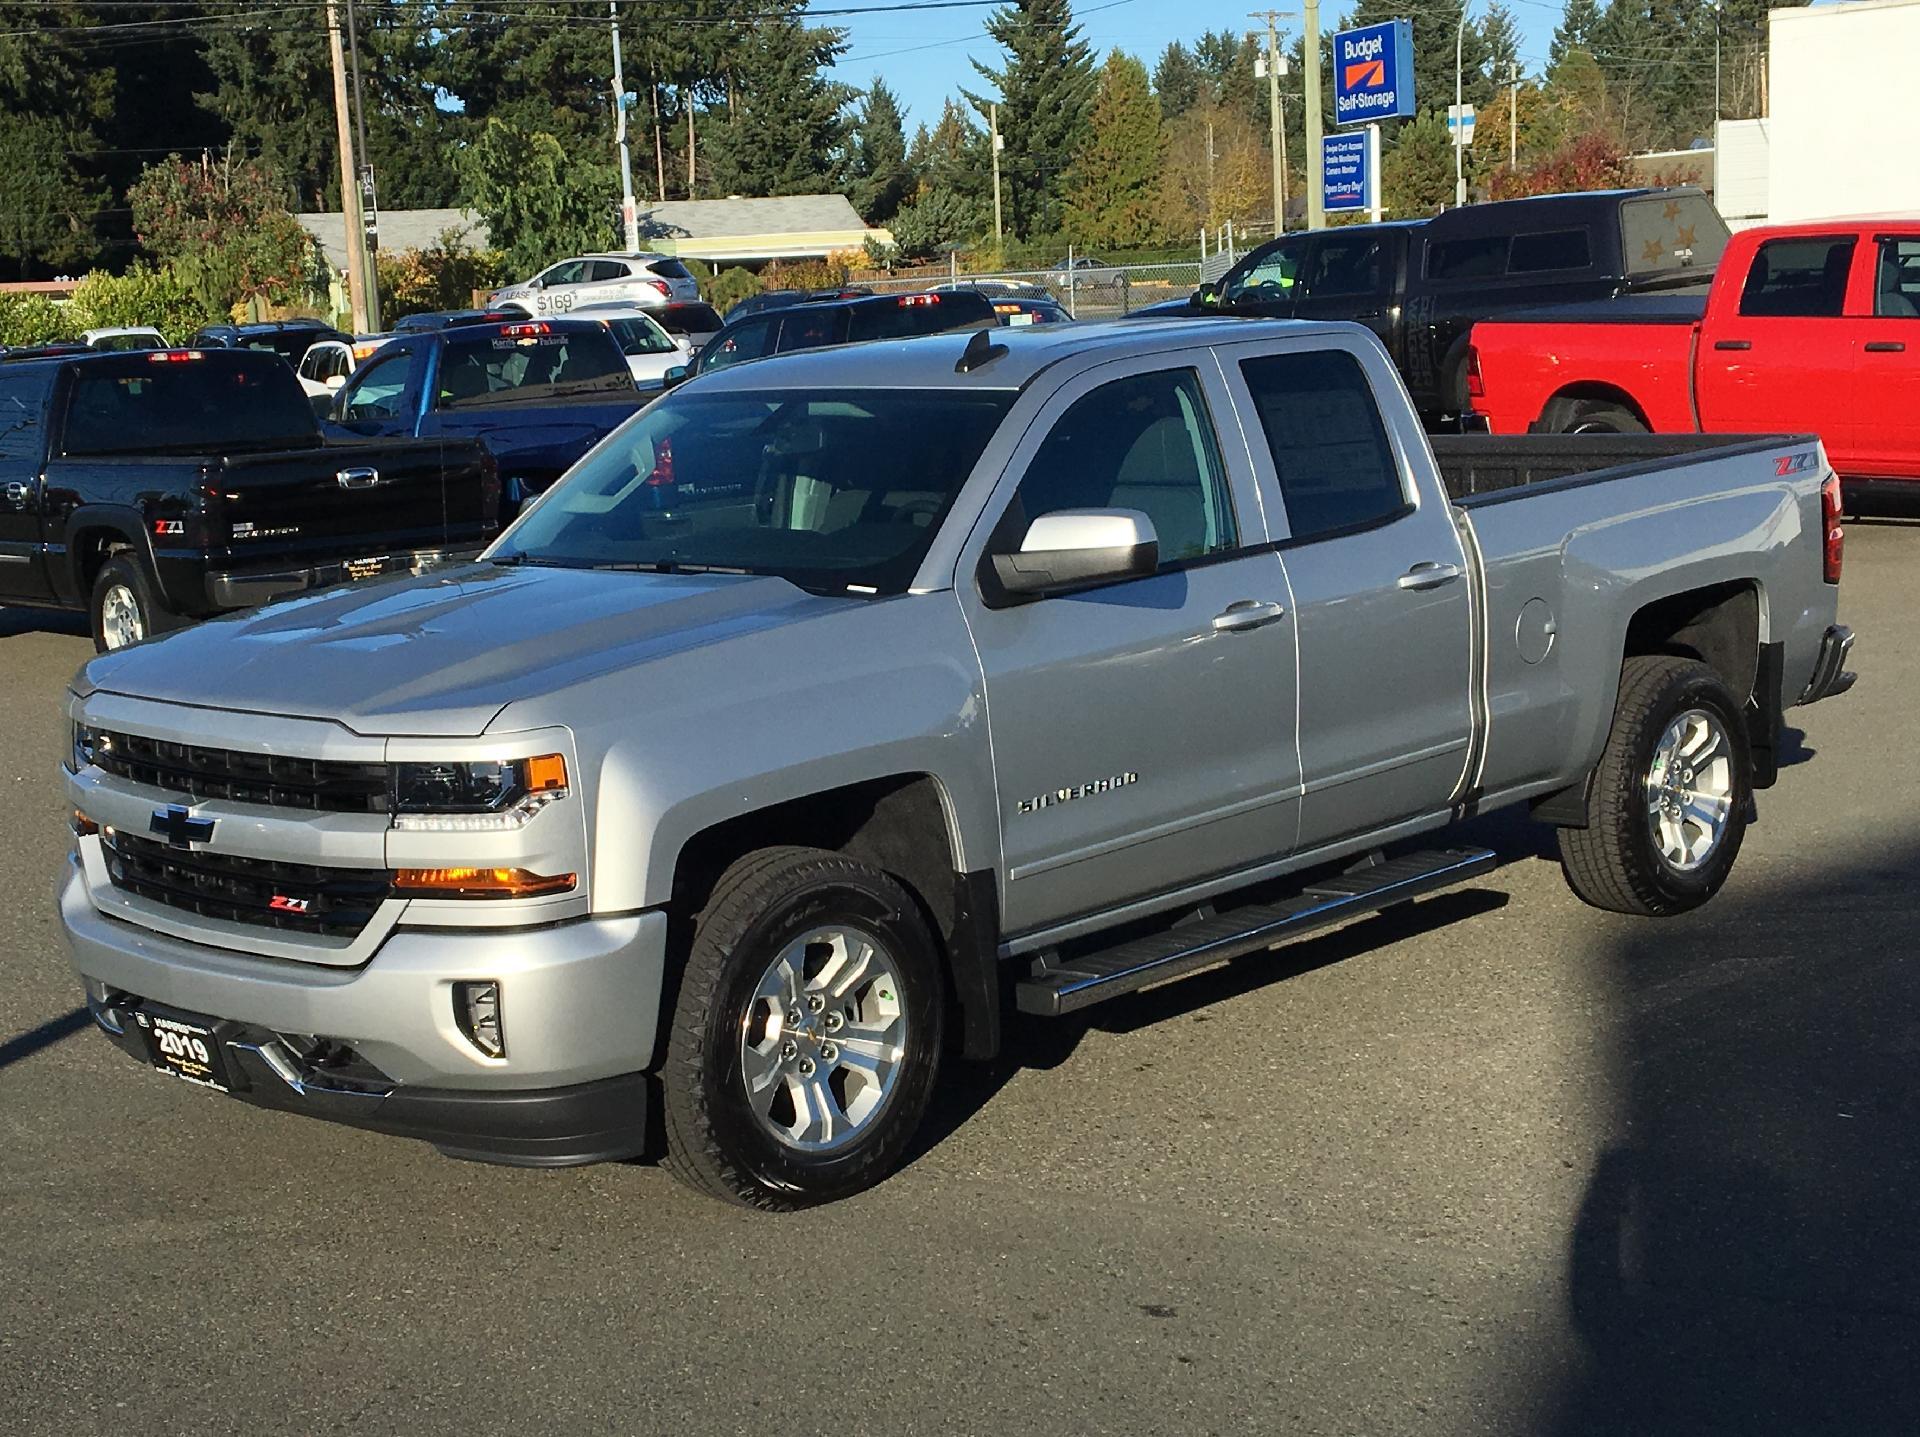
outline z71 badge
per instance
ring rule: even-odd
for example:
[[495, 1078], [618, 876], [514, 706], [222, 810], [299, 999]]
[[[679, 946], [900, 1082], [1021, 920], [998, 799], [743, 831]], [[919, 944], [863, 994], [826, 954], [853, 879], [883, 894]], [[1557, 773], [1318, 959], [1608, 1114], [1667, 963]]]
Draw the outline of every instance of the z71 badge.
[[1034, 813], [1043, 809], [1087, 797], [1111, 792], [1139, 782], [1139, 774], [1130, 771], [1108, 777], [1104, 777], [1081, 784], [1057, 789], [1051, 792], [1019, 800], [1015, 811], [1022, 815]]

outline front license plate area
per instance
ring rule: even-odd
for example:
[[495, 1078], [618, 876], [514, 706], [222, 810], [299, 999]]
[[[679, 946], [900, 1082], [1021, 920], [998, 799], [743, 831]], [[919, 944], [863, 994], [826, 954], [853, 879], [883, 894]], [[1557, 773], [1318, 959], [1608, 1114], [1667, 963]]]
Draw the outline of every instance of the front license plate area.
[[220, 1039], [210, 1021], [164, 1011], [143, 1009], [134, 1015], [146, 1042], [150, 1060], [157, 1069], [188, 1082], [222, 1092], [231, 1091]]

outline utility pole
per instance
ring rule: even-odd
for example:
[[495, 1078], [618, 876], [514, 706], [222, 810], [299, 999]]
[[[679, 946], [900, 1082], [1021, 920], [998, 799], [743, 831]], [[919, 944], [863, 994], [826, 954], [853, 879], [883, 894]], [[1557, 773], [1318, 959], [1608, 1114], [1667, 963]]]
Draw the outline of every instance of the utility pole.
[[1269, 11], [1253, 13], [1249, 18], [1264, 19], [1267, 33], [1266, 73], [1268, 84], [1270, 116], [1270, 152], [1273, 168], [1274, 230], [1276, 236], [1284, 233], [1286, 197], [1286, 163], [1279, 79], [1282, 66], [1278, 49], [1276, 22], [1284, 13], [1290, 17], [1292, 12]]
[[1002, 193], [1001, 188], [1001, 152], [1003, 143], [997, 125], [997, 103], [989, 103], [990, 142], [993, 188], [994, 230], [997, 248], [1001, 243], [1003, 235]]
[[1464, 27], [1467, 16], [1467, 0], [1461, 0], [1461, 8], [1456, 33], [1456, 96], [1453, 114], [1452, 135], [1456, 176], [1455, 193], [1455, 207], [1464, 207], [1467, 197], [1463, 166], [1464, 111], [1463, 106], [1463, 47]]
[[[1714, 54], [1715, 142], [1716, 148], [1718, 139], [1717, 126], [1722, 115], [1721, 92], [1721, 21], [1722, 7], [1721, 0], [1713, 0], [1715, 49]], [[1718, 162], [1716, 153], [1716, 174]]]
[[1325, 227], [1322, 140], [1321, 65], [1319, 0], [1304, 0], [1303, 58], [1305, 64], [1304, 93], [1306, 142], [1308, 226], [1310, 230]]
[[327, 0], [326, 11], [332, 71], [337, 142], [339, 153], [343, 218], [346, 230], [350, 322], [356, 333], [368, 332], [364, 238], [349, 113], [346, 66], [337, 0]]
[[[373, 204], [377, 223], [377, 203], [373, 172], [365, 127], [365, 106], [358, 52], [355, 0], [346, 0], [347, 35], [352, 83], [354, 116], [363, 200]], [[364, 216], [359, 240], [364, 246], [363, 269], [369, 332], [378, 332], [381, 328], [381, 310], [376, 256], [378, 236], [365, 225]]]
[[1509, 166], [1510, 170], [1517, 169], [1517, 116], [1518, 96], [1520, 85], [1520, 74], [1517, 61], [1509, 61], [1510, 100], [1510, 149]]
[[637, 212], [633, 189], [631, 164], [627, 133], [627, 101], [624, 86], [621, 37], [618, 24], [616, 0], [608, 0], [613, 59], [613, 102], [615, 113], [615, 137], [620, 166], [622, 189], [622, 216], [624, 249], [631, 254], [639, 250]]

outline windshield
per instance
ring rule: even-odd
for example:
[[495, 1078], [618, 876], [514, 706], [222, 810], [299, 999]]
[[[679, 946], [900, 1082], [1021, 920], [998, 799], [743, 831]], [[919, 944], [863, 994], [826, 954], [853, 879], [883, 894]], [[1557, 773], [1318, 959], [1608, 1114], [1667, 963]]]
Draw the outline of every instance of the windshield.
[[1011, 393], [892, 390], [677, 394], [647, 408], [546, 494], [494, 551], [495, 560], [566, 566], [778, 574], [812, 591], [898, 593], [906, 589], [961, 487], [1014, 397]]
[[441, 364], [438, 387], [438, 408], [451, 409], [530, 400], [632, 392], [632, 378], [619, 347], [602, 327], [549, 330], [540, 325], [510, 326], [504, 332], [449, 338]]
[[634, 316], [605, 321], [607, 326], [624, 354], [630, 357], [677, 352], [677, 346], [661, 327], [644, 317]]
[[127, 364], [102, 360], [75, 367], [65, 428], [64, 453], [77, 457], [165, 452], [222, 453], [311, 446], [317, 439], [312, 409], [292, 370], [277, 360], [264, 361], [230, 351], [217, 351], [197, 359], [156, 357]]

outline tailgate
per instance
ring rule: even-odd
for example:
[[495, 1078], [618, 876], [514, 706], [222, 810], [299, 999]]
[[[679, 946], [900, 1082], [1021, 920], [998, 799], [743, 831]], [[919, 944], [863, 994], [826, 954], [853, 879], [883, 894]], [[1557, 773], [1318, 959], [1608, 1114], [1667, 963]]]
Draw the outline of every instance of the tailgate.
[[477, 548], [493, 535], [497, 510], [497, 486], [484, 448], [468, 440], [434, 439], [328, 444], [322, 448], [227, 460], [214, 478], [221, 489], [211, 548], [236, 565], [319, 561], [416, 549]]

